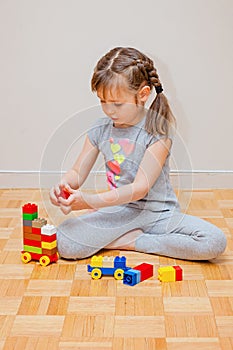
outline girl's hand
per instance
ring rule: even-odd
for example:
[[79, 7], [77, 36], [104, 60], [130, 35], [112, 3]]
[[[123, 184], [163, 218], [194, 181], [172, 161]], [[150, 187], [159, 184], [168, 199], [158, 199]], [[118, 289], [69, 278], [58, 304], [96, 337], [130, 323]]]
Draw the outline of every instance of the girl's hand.
[[[67, 199], [61, 197], [60, 196], [58, 200], [60, 207], [61, 211], [66, 215], [70, 213], [73, 210], [77, 210], [90, 209], [90, 211], [96, 211], [86, 202], [88, 201], [84, 199], [82, 192], [79, 190], [74, 190], [69, 187], [70, 197]], [[88, 195], [86, 193], [85, 195], [86, 199], [87, 199]]]
[[72, 189], [70, 187], [67, 183], [61, 182], [61, 183], [56, 185], [51, 188], [50, 193], [50, 199], [51, 203], [57, 206], [60, 206], [59, 198], [62, 196], [62, 197], [67, 199], [69, 197], [69, 193], [70, 195]]
[[50, 191], [49, 195], [51, 203], [54, 205], [59, 206], [58, 198], [60, 193], [60, 191], [59, 184], [58, 184], [54, 186], [53, 186]]

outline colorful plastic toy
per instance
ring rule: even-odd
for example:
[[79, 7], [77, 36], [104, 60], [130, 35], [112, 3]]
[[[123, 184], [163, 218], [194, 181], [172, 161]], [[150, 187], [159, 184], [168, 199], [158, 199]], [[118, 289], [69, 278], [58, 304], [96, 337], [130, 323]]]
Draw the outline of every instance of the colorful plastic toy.
[[32, 260], [38, 260], [42, 266], [46, 266], [52, 262], [57, 262], [58, 258], [56, 239], [56, 228], [52, 225], [48, 225], [46, 220], [42, 218], [38, 218], [38, 208], [36, 204], [27, 203], [22, 207], [23, 229], [23, 237], [24, 249], [21, 253], [21, 258], [24, 263], [27, 263]]
[[68, 199], [71, 193], [64, 187], [65, 188], [62, 188], [60, 192], [60, 196], [65, 199]]
[[164, 267], [160, 267], [158, 270], [158, 279], [162, 282], [167, 282], [182, 281], [183, 278], [182, 273], [182, 268], [179, 266], [166, 266]]
[[91, 264], [87, 264], [87, 271], [91, 273], [91, 277], [94, 279], [100, 279], [102, 275], [106, 275], [113, 276], [117, 280], [122, 280], [124, 275], [124, 272], [130, 269], [131, 268], [126, 266], [126, 257], [124, 256], [120, 257], [120, 256], [113, 257], [93, 256], [91, 259]]
[[124, 273], [124, 276], [123, 283], [128, 285], [133, 286], [153, 276], [153, 265], [145, 263], [143, 263], [137, 266], [132, 269], [128, 270]]
[[182, 281], [183, 277], [183, 271], [181, 267], [179, 266], [173, 266], [173, 267], [176, 271], [176, 281]]

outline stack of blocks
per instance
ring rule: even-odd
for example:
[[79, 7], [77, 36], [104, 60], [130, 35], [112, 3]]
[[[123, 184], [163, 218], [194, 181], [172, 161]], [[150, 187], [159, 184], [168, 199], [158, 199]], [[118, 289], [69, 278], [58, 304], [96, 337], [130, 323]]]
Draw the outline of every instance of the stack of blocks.
[[179, 266], [167, 266], [165, 267], [160, 267], [158, 270], [158, 279], [162, 282], [167, 282], [182, 281], [183, 276], [182, 275], [182, 268]]
[[56, 234], [56, 230], [55, 226], [47, 224], [47, 221], [43, 218], [38, 218], [38, 208], [36, 204], [27, 203], [22, 207], [23, 215], [23, 236], [24, 250], [22, 253], [22, 261], [26, 263], [32, 259], [40, 261], [41, 265], [45, 266], [49, 264], [50, 262], [57, 261], [58, 257], [57, 253]]

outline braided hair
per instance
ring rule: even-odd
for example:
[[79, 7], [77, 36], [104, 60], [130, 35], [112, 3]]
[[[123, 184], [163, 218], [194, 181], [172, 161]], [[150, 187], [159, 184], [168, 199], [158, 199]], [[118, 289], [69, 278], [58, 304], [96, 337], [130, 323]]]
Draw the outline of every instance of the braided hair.
[[169, 134], [170, 128], [175, 121], [174, 115], [171, 110], [167, 99], [163, 92], [163, 88], [153, 62], [149, 57], [134, 48], [117, 47], [111, 50], [98, 61], [93, 74], [91, 82], [92, 91], [97, 91], [99, 87], [103, 87], [104, 90], [113, 87], [120, 87], [121, 80], [118, 78], [122, 76], [125, 77], [128, 84], [129, 89], [136, 93], [145, 85], [149, 86], [151, 90], [155, 87], [156, 96], [147, 112], [145, 128], [148, 133], [155, 135], [158, 133], [167, 137]]

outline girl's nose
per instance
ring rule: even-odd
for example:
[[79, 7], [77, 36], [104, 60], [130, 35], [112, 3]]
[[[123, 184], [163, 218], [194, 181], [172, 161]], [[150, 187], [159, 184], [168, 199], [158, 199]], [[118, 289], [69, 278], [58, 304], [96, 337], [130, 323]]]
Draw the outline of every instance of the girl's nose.
[[113, 115], [115, 113], [115, 109], [113, 104], [112, 103], [108, 103], [105, 105], [106, 111], [106, 113], [109, 115]]

